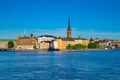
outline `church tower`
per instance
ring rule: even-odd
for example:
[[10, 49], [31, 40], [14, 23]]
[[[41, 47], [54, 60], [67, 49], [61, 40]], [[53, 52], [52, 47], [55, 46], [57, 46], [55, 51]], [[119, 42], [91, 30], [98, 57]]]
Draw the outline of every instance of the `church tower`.
[[72, 31], [70, 27], [70, 17], [68, 20], [68, 27], [67, 32], [67, 36], [68, 40], [70, 38], [72, 38]]

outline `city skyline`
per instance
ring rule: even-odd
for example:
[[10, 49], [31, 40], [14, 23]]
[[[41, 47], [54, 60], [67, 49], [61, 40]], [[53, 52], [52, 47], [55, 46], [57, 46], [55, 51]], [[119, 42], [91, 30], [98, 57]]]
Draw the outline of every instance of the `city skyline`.
[[67, 24], [68, 18], [70, 15], [71, 21], [71, 25], [73, 36], [73, 37], [77, 37], [79, 36], [90, 39], [91, 35], [93, 35], [94, 38], [98, 37], [99, 38], [118, 39], [120, 39], [120, 27], [119, 29], [120, 23], [120, 10], [119, 12], [120, 4], [119, 6], [120, 1], [118, 0], [86, 0], [82, 1], [76, 0], [50, 0], [52, 1], [46, 0], [30, 0], [32, 1], [26, 0], [1, 0], [0, 3], [0, 29], [0, 38], [14, 38], [14, 40], [19, 32], [22, 36], [24, 32], [25, 29], [28, 35], [31, 33], [35, 34], [37, 36], [45, 34], [50, 34], [52, 35], [65, 37], [66, 36]]

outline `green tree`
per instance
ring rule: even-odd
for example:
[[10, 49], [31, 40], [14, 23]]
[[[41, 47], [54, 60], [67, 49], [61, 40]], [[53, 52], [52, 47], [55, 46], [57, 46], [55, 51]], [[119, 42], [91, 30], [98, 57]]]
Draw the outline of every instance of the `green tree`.
[[97, 42], [91, 43], [91, 41], [88, 45], [88, 48], [93, 48], [91, 49], [98, 48], [99, 48], [99, 44]]
[[14, 46], [14, 42], [13, 41], [9, 41], [8, 44], [8, 48], [13, 48]]
[[68, 49], [73, 49], [73, 45], [69, 44], [65, 47]]
[[81, 44], [75, 44], [74, 47], [74, 49], [83, 49], [87, 47]]
[[69, 44], [67, 45], [67, 49], [85, 49], [87, 47], [81, 44], [77, 44], [73, 45]]

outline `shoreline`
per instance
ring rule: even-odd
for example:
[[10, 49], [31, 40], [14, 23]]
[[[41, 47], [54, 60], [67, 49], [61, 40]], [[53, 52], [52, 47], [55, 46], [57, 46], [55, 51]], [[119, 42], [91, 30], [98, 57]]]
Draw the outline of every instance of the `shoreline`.
[[[70, 52], [79, 51], [77, 52], [84, 51], [97, 51], [106, 50], [104, 49], [80, 49], [76, 50], [72, 49], [74, 50], [59, 50], [62, 52]], [[109, 50], [110, 50], [110, 49], [109, 48]]]
[[[22, 52], [56, 52], [54, 51], [59, 52], [75, 52], [88, 51], [97, 51], [106, 50], [104, 49], [80, 49], [74, 50], [76, 49], [72, 49], [70, 50], [50, 50], [52, 51], [46, 50], [0, 50], [1, 51], [9, 51]], [[114, 50], [112, 49], [107, 49], [106, 51], [110, 50]], [[118, 47], [118, 49], [119, 49], [119, 48]]]

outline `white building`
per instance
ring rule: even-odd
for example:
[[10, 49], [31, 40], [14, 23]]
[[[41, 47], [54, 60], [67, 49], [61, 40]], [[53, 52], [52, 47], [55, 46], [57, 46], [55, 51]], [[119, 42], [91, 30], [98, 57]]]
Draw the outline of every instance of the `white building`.
[[56, 37], [49, 35], [43, 35], [38, 37], [37, 36], [38, 42], [39, 43], [47, 41], [51, 41], [50, 42], [56, 38]]
[[[37, 47], [37, 48], [41, 48], [40, 49], [43, 47], [42, 43], [45, 42], [44, 45], [44, 47], [47, 43], [48, 41], [51, 48], [52, 47], [53, 49], [53, 43], [54, 45], [53, 41], [57, 38], [55, 36], [47, 35], [44, 35], [37, 37], [38, 42]], [[46, 48], [48, 48], [47, 45]]]
[[77, 40], [76, 38], [75, 43], [78, 44], [82, 44], [82, 40], [80, 39]]
[[53, 42], [52, 40], [52, 46], [51, 44], [52, 49], [58, 49], [58, 43], [55, 39]]

